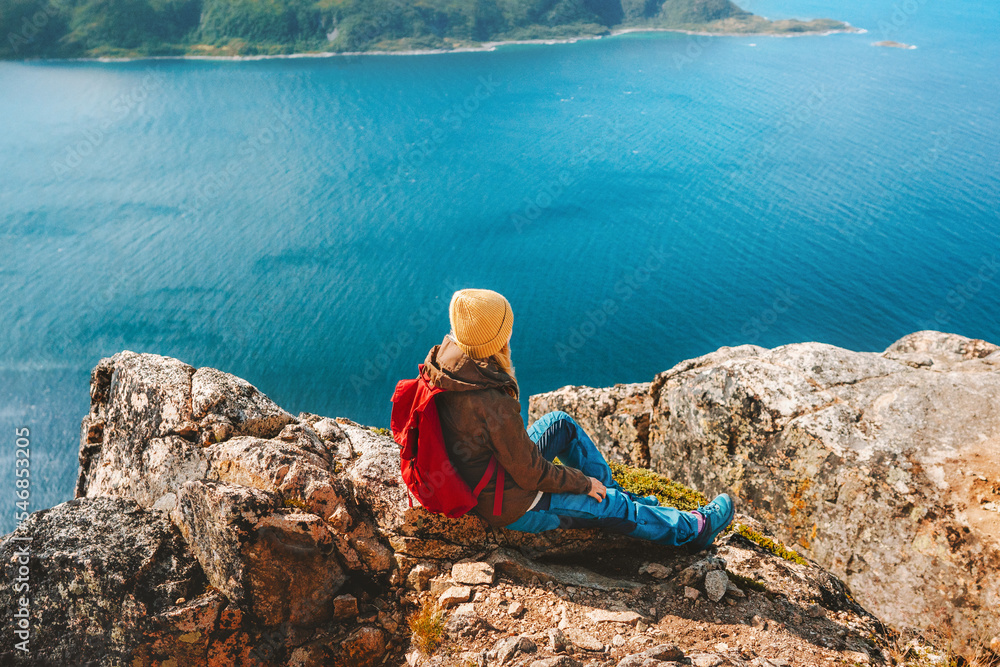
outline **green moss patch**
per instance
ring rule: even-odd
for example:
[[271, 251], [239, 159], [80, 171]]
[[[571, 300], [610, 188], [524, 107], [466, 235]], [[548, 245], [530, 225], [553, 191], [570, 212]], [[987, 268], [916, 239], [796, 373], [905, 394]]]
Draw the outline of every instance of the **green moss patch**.
[[760, 533], [742, 524], [734, 524], [733, 531], [768, 551], [788, 561], [803, 565], [808, 565], [807, 561], [800, 556], [797, 552], [787, 548], [784, 544], [767, 537]]
[[283, 506], [291, 508], [293, 507], [302, 510], [307, 510], [309, 509], [308, 505], [304, 502], [298, 499], [292, 498], [283, 498]]
[[613, 477], [625, 490], [642, 496], [655, 495], [662, 505], [674, 507], [681, 510], [693, 510], [702, 505], [707, 504], [707, 498], [699, 492], [678, 483], [666, 476], [650, 470], [613, 462], [609, 462]]
[[744, 590], [752, 590], [763, 593], [768, 593], [770, 592], [766, 585], [756, 580], [734, 573], [727, 569], [726, 572], [727, 576], [739, 587]]

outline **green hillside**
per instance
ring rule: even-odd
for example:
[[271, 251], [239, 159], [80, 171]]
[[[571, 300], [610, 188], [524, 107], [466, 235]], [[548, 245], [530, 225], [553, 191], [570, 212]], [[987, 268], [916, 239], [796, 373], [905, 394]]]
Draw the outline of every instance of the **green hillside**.
[[351, 52], [381, 50], [448, 49], [491, 41], [552, 38], [603, 34], [615, 28], [636, 27], [692, 29], [713, 32], [815, 32], [847, 28], [845, 24], [831, 20], [771, 22], [747, 13], [728, 0], [0, 0], [0, 58], [129, 56], [198, 54], [215, 55], [274, 54], [317, 51]]

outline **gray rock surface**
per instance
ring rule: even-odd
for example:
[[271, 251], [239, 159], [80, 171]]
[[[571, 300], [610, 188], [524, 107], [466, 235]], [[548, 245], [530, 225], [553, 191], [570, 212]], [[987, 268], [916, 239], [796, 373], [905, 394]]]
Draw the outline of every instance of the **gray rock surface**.
[[[399, 475], [398, 449], [390, 437], [353, 422], [305, 413], [292, 417], [246, 382], [211, 369], [195, 369], [171, 358], [125, 352], [100, 362], [92, 375], [92, 406], [82, 425], [77, 500], [33, 514], [18, 530], [32, 536], [33, 607], [37, 639], [47, 646], [25, 664], [131, 665], [135, 667], [253, 665], [370, 667], [410, 660], [407, 616], [419, 599], [431, 602], [459, 579], [478, 582], [474, 601], [457, 604], [446, 627], [456, 644], [477, 642], [477, 664], [508, 622], [534, 628], [535, 635], [515, 637], [518, 655], [553, 641], [544, 631], [556, 623], [568, 636], [570, 652], [620, 652], [652, 627], [629, 607], [658, 614], [648, 595], [683, 596], [673, 580], [635, 581], [641, 563], [667, 576], [699, 560], [662, 547], [592, 530], [557, 530], [538, 535], [490, 529], [473, 516], [450, 520], [409, 505]], [[718, 543], [719, 558], [701, 558], [700, 574], [728, 567], [735, 575], [753, 579], [803, 608], [816, 603], [841, 615], [854, 633], [882, 634], [878, 621], [848, 597], [842, 582], [814, 565], [790, 563], [734, 534]], [[530, 603], [519, 619], [506, 613], [515, 595], [491, 595], [500, 578], [528, 590]], [[575, 600], [610, 601], [606, 621], [598, 623], [572, 609]], [[14, 577], [0, 580], [0, 601], [14, 614]], [[0, 543], [8, 576], [16, 565], [14, 535]], [[623, 439], [632, 417], [611, 421]], [[10, 656], [13, 635], [0, 642], [0, 656]], [[571, 626], [582, 620], [600, 639]], [[604, 575], [585, 566], [603, 560]], [[548, 656], [519, 656], [518, 665]], [[615, 405], [636, 401], [628, 392]], [[564, 562], [539, 562], [539, 554]], [[446, 664], [439, 655], [426, 664]], [[608, 561], [630, 561], [608, 569]]]
[[705, 577], [704, 584], [707, 597], [714, 602], [718, 602], [725, 596], [730, 581], [724, 570], [715, 570], [707, 573]]
[[[73, 500], [32, 514], [0, 542], [0, 567], [3, 577], [0, 587], [0, 605], [7, 628], [0, 638], [0, 665], [24, 664], [26, 656], [36, 661], [62, 665], [79, 664], [80, 656], [97, 657], [105, 664], [126, 659], [147, 633], [154, 632], [154, 617], [173, 606], [176, 599], [192, 597], [204, 588], [206, 577], [176, 528], [160, 512], [146, 512], [133, 500], [103, 497]], [[13, 646], [19, 641], [10, 624], [18, 610], [20, 596], [29, 599], [28, 653], [17, 652]], [[29, 568], [23, 580], [29, 588], [20, 591], [13, 586], [21, 564]], [[18, 555], [26, 548], [27, 557]]]
[[[645, 385], [621, 385], [608, 389], [567, 387], [531, 398], [531, 419], [558, 408], [572, 414], [608, 454], [633, 462], [649, 466], [709, 495], [728, 490], [742, 501], [742, 509], [771, 525], [781, 540], [794, 545], [846, 580], [862, 602], [894, 625], [943, 630], [959, 648], [1000, 632], [1000, 513], [988, 511], [1000, 493], [1000, 348], [987, 342], [926, 330], [906, 336], [882, 353], [854, 352], [818, 343], [793, 344], [769, 350], [754, 346], [727, 348], [676, 365]], [[645, 437], [638, 428], [631, 444], [617, 424], [638, 423], [649, 423]]]

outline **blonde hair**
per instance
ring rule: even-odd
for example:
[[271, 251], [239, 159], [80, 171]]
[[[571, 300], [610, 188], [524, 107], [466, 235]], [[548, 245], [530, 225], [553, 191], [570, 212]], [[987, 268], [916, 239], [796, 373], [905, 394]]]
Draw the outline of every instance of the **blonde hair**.
[[518, 389], [514, 366], [512, 362], [510, 345], [508, 340], [501, 349], [489, 357], [500, 369], [511, 377], [514, 382], [514, 387], [503, 387], [515, 400], [518, 396]]

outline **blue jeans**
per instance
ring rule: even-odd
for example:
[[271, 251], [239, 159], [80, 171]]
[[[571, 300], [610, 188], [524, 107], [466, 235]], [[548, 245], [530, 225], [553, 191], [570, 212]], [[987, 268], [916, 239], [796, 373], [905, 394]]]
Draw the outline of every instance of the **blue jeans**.
[[534, 508], [505, 528], [533, 533], [560, 528], [598, 527], [611, 532], [623, 533], [660, 544], [675, 546], [684, 544], [697, 536], [697, 518], [689, 512], [684, 512], [671, 507], [649, 506], [638, 503], [614, 480], [606, 461], [586, 432], [566, 412], [552, 411], [541, 417], [528, 430], [528, 434], [546, 460], [551, 461], [557, 457], [565, 464], [601, 481], [607, 489], [607, 496], [600, 502], [585, 494], [545, 493]]

